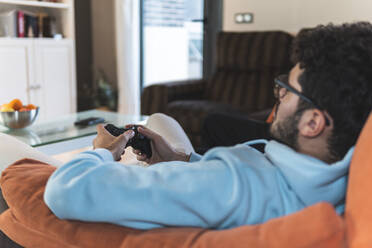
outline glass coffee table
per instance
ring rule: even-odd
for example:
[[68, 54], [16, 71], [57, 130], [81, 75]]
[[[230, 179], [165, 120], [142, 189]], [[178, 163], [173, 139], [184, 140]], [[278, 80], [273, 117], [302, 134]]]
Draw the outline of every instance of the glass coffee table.
[[78, 126], [74, 125], [75, 121], [93, 117], [100, 117], [104, 119], [106, 123], [111, 123], [119, 127], [123, 127], [128, 124], [144, 124], [148, 117], [146, 116], [134, 116], [96, 110], [89, 110], [91, 111], [86, 111], [59, 117], [52, 120], [36, 122], [27, 128], [11, 130], [0, 125], [0, 132], [10, 135], [35, 148], [49, 155], [54, 155], [78, 149], [92, 145], [92, 142], [96, 135], [96, 125], [88, 126]]

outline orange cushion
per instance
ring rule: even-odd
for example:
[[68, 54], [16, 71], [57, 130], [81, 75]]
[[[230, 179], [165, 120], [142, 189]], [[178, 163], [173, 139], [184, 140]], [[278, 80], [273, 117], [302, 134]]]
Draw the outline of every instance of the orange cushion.
[[371, 233], [372, 223], [372, 200], [371, 196], [372, 188], [372, 114], [371, 114], [358, 140], [350, 167], [348, 187], [346, 199], [345, 219], [347, 227], [349, 248], [358, 247], [372, 247], [372, 237]]
[[52, 214], [43, 201], [43, 194], [47, 180], [55, 168], [37, 161], [26, 159], [17, 162], [5, 170], [0, 181], [4, 196], [10, 208], [0, 216], [0, 229], [10, 238], [19, 244], [26, 247], [50, 248], [57, 247], [71, 248], [82, 247], [114, 247], [230, 247], [341, 247], [344, 242], [344, 224], [342, 219], [337, 215], [332, 206], [326, 203], [318, 204], [291, 215], [269, 221], [265, 224], [241, 227], [222, 231], [208, 230], [197, 228], [167, 228], [144, 231], [131, 229], [110, 224], [60, 220]]

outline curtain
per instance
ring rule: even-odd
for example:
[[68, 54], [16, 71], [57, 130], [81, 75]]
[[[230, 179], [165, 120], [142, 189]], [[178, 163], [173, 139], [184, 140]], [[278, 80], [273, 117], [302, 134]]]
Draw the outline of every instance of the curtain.
[[119, 98], [119, 106], [118, 111], [123, 114], [136, 115], [140, 114], [140, 83], [139, 70], [140, 72], [139, 63], [140, 55], [139, 51], [140, 37], [140, 31], [139, 0], [115, 0], [116, 39], [117, 59], [118, 82]]

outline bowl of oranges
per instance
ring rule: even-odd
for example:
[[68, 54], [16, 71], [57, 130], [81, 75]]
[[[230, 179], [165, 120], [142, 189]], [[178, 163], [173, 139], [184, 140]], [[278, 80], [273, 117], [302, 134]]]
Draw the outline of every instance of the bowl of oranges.
[[33, 104], [23, 105], [22, 101], [18, 99], [15, 99], [10, 102], [2, 105], [0, 109], [0, 118], [3, 125], [11, 129], [17, 129], [24, 128], [32, 124], [35, 120], [37, 116], [39, 111], [39, 107], [37, 107]]

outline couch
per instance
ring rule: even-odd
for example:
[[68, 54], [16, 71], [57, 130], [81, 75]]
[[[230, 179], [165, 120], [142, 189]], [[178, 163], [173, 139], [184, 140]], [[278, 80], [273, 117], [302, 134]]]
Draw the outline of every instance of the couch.
[[[252, 117], [264, 120], [275, 101], [273, 94], [274, 78], [280, 74], [287, 73], [292, 66], [289, 57], [293, 37], [288, 33], [277, 31], [268, 31], [264, 32], [243, 32], [239, 33], [229, 32], [219, 33], [217, 41], [217, 65], [214, 73], [210, 78], [197, 80], [190, 80], [160, 84], [155, 84], [144, 88], [141, 97], [141, 114], [148, 115], [159, 112], [168, 114], [177, 120], [182, 126], [196, 149], [201, 146], [201, 130], [204, 118], [210, 113], [219, 112], [237, 113], [247, 115], [255, 113]], [[260, 110], [265, 112], [257, 114]]]
[[369, 231], [372, 226], [372, 201], [370, 197], [372, 168], [372, 113], [358, 140], [350, 167], [349, 178], [346, 200], [346, 208], [344, 216], [338, 216], [333, 207], [327, 203], [319, 203], [293, 214], [272, 220], [260, 225], [244, 226], [222, 231], [197, 228], [164, 228], [145, 231], [132, 229], [103, 223], [90, 223], [75, 221], [60, 220], [53, 215], [43, 202], [43, 194], [46, 182], [56, 168], [48, 164], [31, 159], [24, 159], [16, 162], [7, 168], [2, 174], [0, 181], [1, 188], [5, 199], [10, 207], [0, 215], [0, 247], [4, 248], [27, 247], [47, 248], [60, 247], [68, 248], [85, 247], [137, 247], [237, 247], [316, 247], [320, 248], [347, 247], [351, 248], [372, 247], [372, 236]]

